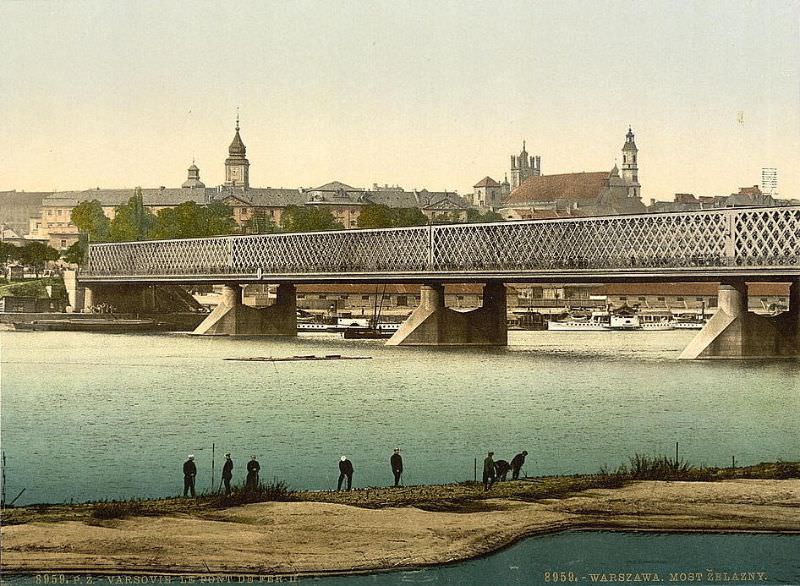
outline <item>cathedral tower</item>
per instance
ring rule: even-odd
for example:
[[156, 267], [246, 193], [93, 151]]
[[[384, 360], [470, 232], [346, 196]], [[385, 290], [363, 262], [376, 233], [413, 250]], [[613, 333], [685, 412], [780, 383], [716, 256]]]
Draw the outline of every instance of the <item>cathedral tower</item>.
[[511, 182], [510, 186], [512, 190], [517, 187], [529, 177], [540, 175], [540, 156], [529, 156], [526, 150], [525, 140], [523, 142], [523, 147], [519, 156], [511, 155]]
[[640, 198], [640, 185], [638, 179], [638, 165], [637, 160], [638, 150], [634, 140], [634, 135], [631, 128], [629, 127], [625, 143], [622, 150], [623, 159], [622, 172], [622, 177], [628, 187], [628, 196], [633, 197]]
[[249, 189], [249, 162], [246, 157], [246, 148], [242, 141], [239, 132], [239, 116], [237, 114], [234, 138], [229, 148], [229, 156], [225, 162], [225, 181], [224, 185], [228, 187], [240, 187], [243, 189]]

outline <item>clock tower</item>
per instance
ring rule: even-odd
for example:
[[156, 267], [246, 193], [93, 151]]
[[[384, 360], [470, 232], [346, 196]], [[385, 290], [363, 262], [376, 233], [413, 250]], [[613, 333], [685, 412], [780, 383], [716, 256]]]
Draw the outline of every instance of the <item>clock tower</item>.
[[224, 185], [227, 187], [249, 189], [249, 162], [246, 157], [246, 148], [240, 136], [239, 118], [237, 113], [235, 131], [235, 135], [229, 149], [229, 156], [225, 162], [225, 181]]

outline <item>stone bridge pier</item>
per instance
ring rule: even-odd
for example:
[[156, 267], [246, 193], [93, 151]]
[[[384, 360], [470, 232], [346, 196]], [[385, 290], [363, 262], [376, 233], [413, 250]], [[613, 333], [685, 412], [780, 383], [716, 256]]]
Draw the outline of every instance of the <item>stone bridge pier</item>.
[[717, 359], [795, 357], [800, 356], [800, 280], [793, 280], [790, 287], [789, 310], [775, 316], [758, 315], [748, 311], [747, 285], [743, 279], [731, 279], [721, 282], [718, 295], [718, 309], [715, 314], [681, 354], [680, 359]]
[[445, 306], [444, 284], [426, 284], [421, 287], [419, 305], [387, 343], [387, 345], [446, 346], [468, 346], [472, 345], [493, 346], [507, 346], [506, 306], [506, 290], [503, 282], [491, 281], [484, 285], [482, 307], [470, 311], [462, 312], [450, 309]]
[[242, 304], [242, 287], [237, 283], [226, 283], [223, 287], [222, 300], [193, 333], [198, 334], [297, 336], [295, 286], [291, 284], [282, 284], [277, 287], [276, 303], [264, 308], [255, 308]]

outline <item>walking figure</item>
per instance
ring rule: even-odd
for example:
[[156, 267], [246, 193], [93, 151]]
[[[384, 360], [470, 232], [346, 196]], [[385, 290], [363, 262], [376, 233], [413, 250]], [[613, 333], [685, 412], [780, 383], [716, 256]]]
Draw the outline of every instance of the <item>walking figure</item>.
[[483, 476], [484, 491], [488, 491], [490, 487], [491, 487], [495, 480], [495, 468], [493, 458], [494, 452], [490, 451], [484, 461]]
[[191, 496], [195, 498], [195, 479], [197, 472], [196, 466], [194, 462], [194, 455], [189, 454], [187, 461], [183, 464], [184, 482], [184, 491], [183, 493], [184, 497], [188, 496], [189, 492], [191, 492]]
[[231, 484], [233, 464], [230, 453], [225, 453], [225, 462], [222, 471], [222, 477], [225, 487], [225, 492], [226, 496], [231, 494]]
[[340, 473], [337, 486], [337, 491], [340, 491], [342, 486], [343, 481], [346, 477], [347, 482], [346, 487], [347, 492], [351, 490], [352, 479], [353, 471], [354, 471], [352, 463], [346, 456], [341, 456], [339, 464]]
[[390, 459], [391, 468], [394, 475], [394, 485], [395, 487], [399, 486], [400, 480], [403, 470], [403, 461], [400, 453], [400, 448], [395, 448], [393, 454]]
[[247, 465], [246, 490], [250, 490], [255, 491], [259, 484], [259, 477], [260, 465], [255, 455], [252, 455], [250, 460]]
[[497, 460], [495, 463], [495, 469], [496, 479], [499, 481], [506, 481], [508, 472], [510, 470], [510, 466], [508, 462], [504, 460]]
[[525, 462], [525, 458], [528, 454], [527, 450], [522, 452], [514, 456], [511, 462], [512, 477], [513, 481], [518, 479], [520, 470]]

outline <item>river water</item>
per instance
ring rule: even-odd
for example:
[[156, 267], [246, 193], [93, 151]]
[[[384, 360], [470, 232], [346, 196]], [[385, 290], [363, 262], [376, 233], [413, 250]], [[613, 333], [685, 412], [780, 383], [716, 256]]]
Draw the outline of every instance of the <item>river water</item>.
[[[181, 334], [114, 335], [66, 332], [0, 332], [1, 426], [8, 499], [25, 489], [17, 504], [176, 495], [182, 488], [182, 463], [190, 452], [196, 456], [199, 489], [211, 488], [212, 443], [218, 483], [223, 452], [233, 453], [235, 482], [242, 482], [248, 456], [257, 453], [264, 479], [279, 478], [295, 489], [335, 489], [338, 457], [347, 454], [355, 465], [354, 486], [387, 485], [391, 479], [388, 459], [394, 447], [402, 448], [406, 485], [472, 480], [474, 457], [480, 462], [488, 449], [506, 460], [525, 448], [530, 454], [523, 470], [528, 475], [597, 472], [603, 465], [613, 469], [635, 453], [672, 455], [678, 441], [681, 457], [697, 465], [726, 466], [734, 455], [738, 466], [777, 460], [800, 460], [800, 361], [677, 361], [693, 332], [667, 332], [510, 332], [510, 346], [496, 349], [429, 349], [386, 347], [381, 341], [345, 341], [336, 335], [310, 334], [294, 339], [198, 337]], [[224, 358], [298, 354], [370, 356], [369, 360], [313, 362], [234, 362]]]

